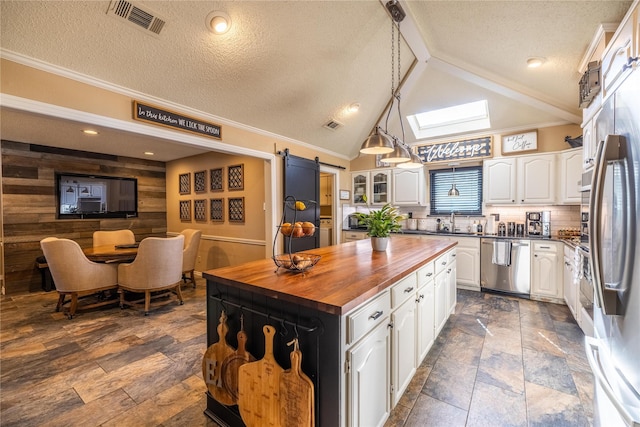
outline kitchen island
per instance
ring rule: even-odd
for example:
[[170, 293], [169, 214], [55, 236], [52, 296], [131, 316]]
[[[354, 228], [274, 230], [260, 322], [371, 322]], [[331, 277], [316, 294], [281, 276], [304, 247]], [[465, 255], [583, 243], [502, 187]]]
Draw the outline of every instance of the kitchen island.
[[[309, 271], [297, 273], [276, 267], [271, 258], [207, 271], [202, 274], [207, 280], [207, 346], [221, 341], [216, 328], [222, 311], [227, 315], [228, 334], [225, 338], [232, 347], [237, 348], [236, 334], [241, 328], [241, 319], [248, 338], [246, 348], [255, 357], [261, 360], [265, 351], [264, 324], [271, 324], [277, 330], [273, 343], [274, 356], [279, 365], [286, 369], [290, 367], [288, 342], [298, 336], [302, 355], [302, 371], [313, 381], [315, 396], [315, 426], [369, 425], [384, 422], [442, 327], [455, 305], [455, 242], [441, 240], [424, 241], [402, 236], [393, 236], [386, 252], [373, 252], [369, 239], [306, 251], [322, 257]], [[243, 426], [237, 406], [222, 405], [208, 392], [206, 415], [224, 425]]]

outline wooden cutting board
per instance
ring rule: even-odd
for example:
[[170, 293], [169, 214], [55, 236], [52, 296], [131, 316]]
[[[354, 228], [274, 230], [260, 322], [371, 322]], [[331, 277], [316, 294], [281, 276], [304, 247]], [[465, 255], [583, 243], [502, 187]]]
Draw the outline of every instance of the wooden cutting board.
[[239, 369], [238, 392], [238, 406], [242, 419], [247, 427], [279, 427], [280, 406], [279, 397], [279, 382], [283, 369], [276, 361], [273, 354], [273, 337], [276, 329], [270, 325], [264, 325], [263, 330], [265, 337], [265, 353], [263, 359], [254, 362], [243, 364]]
[[227, 344], [226, 339], [226, 335], [228, 331], [228, 327], [226, 323], [227, 318], [226, 313], [222, 310], [217, 329], [219, 341], [211, 345], [206, 351], [203, 358], [202, 365], [203, 378], [212, 397], [223, 405], [231, 405], [235, 404], [235, 400], [225, 388], [223, 384], [222, 373], [222, 366], [225, 359], [234, 353], [235, 349]]
[[289, 345], [294, 344], [294, 348], [290, 355], [291, 363], [291, 368], [283, 372], [280, 378], [280, 423], [281, 427], [314, 427], [315, 416], [314, 411], [314, 385], [310, 378], [302, 372], [301, 367], [302, 354], [299, 349], [297, 337]]
[[241, 328], [237, 335], [238, 349], [230, 355], [226, 357], [222, 365], [222, 372], [221, 374], [224, 386], [227, 391], [232, 397], [236, 404], [238, 400], [238, 381], [239, 367], [247, 363], [256, 361], [255, 357], [249, 353], [246, 349], [247, 336], [244, 330], [244, 325], [242, 315], [241, 317]]

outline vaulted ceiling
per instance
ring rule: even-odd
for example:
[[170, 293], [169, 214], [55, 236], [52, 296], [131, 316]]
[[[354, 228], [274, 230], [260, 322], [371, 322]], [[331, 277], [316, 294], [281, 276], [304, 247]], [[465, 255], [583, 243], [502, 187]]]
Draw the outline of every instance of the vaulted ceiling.
[[[382, 1], [135, 1], [131, 3], [166, 21], [158, 35], [108, 13], [115, 1], [4, 1], [0, 2], [2, 58], [111, 84], [180, 108], [184, 106], [208, 119], [222, 118], [311, 145], [349, 159], [356, 157], [361, 143], [378, 123], [384, 124], [391, 92], [391, 19]], [[401, 73], [403, 78], [401, 110], [404, 116], [481, 99], [488, 99], [492, 127], [483, 133], [500, 133], [582, 121], [577, 99], [580, 63], [599, 25], [620, 22], [632, 1], [477, 1], [400, 1], [407, 16], [402, 22]], [[83, 143], [76, 124], [2, 107], [2, 138], [75, 148]], [[139, 157], [149, 137], [118, 133], [119, 138], [102, 151]], [[223, 35], [214, 35], [207, 27], [207, 16], [218, 9], [230, 15], [233, 27]], [[171, 141], [155, 141], [163, 147], [161, 161], [201, 152], [202, 148], [185, 146]], [[404, 120], [405, 140], [410, 145], [429, 143], [429, 139], [417, 140]], [[535, 70], [525, 67], [528, 57], [545, 57], [545, 63]], [[387, 124], [394, 134], [401, 134], [395, 110]], [[359, 112], [349, 114], [344, 111], [351, 103], [360, 103]], [[322, 126], [332, 120], [341, 124], [333, 131]], [[103, 129], [108, 134], [118, 130]]]

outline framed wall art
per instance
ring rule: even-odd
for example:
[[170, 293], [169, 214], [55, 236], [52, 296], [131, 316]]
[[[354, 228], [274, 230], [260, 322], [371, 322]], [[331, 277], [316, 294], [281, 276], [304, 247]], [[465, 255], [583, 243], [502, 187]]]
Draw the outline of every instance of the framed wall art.
[[518, 153], [528, 151], [533, 151], [537, 150], [537, 130], [509, 135], [502, 136], [502, 155], [507, 154]]
[[194, 217], [195, 221], [197, 221], [202, 222], [207, 220], [206, 211], [206, 200], [204, 199], [199, 199], [194, 201]]
[[224, 191], [223, 184], [223, 168], [216, 168], [214, 169], [210, 169], [210, 191], [215, 192]]
[[228, 166], [228, 190], [233, 191], [240, 190], [244, 190], [244, 172], [243, 168], [244, 168], [243, 164], [238, 165]]
[[236, 198], [228, 198], [228, 214], [229, 222], [240, 223], [245, 223], [245, 214], [244, 197], [240, 197]]
[[191, 174], [189, 173], [179, 174], [179, 194], [190, 194], [191, 190], [190, 186]]
[[340, 200], [349, 200], [350, 198], [350, 191], [348, 190], [340, 190], [339, 195], [340, 196]]
[[179, 202], [180, 210], [180, 220], [183, 221], [191, 221], [191, 200], [182, 200]]
[[201, 193], [206, 192], [206, 171], [199, 171], [194, 173], [194, 189], [195, 193]]
[[224, 222], [224, 198], [217, 198], [215, 199], [210, 199], [210, 220], [213, 222]]

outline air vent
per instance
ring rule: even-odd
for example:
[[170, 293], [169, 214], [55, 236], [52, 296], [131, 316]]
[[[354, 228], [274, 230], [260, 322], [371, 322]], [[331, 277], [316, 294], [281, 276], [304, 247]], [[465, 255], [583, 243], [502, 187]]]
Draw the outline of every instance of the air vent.
[[143, 30], [148, 34], [155, 35], [159, 35], [167, 21], [145, 7], [144, 8], [131, 2], [124, 0], [111, 0], [107, 14], [119, 19], [123, 19], [137, 28]]
[[330, 120], [330, 121], [323, 125], [323, 127], [331, 130], [335, 130], [343, 126], [343, 124], [334, 120]]

